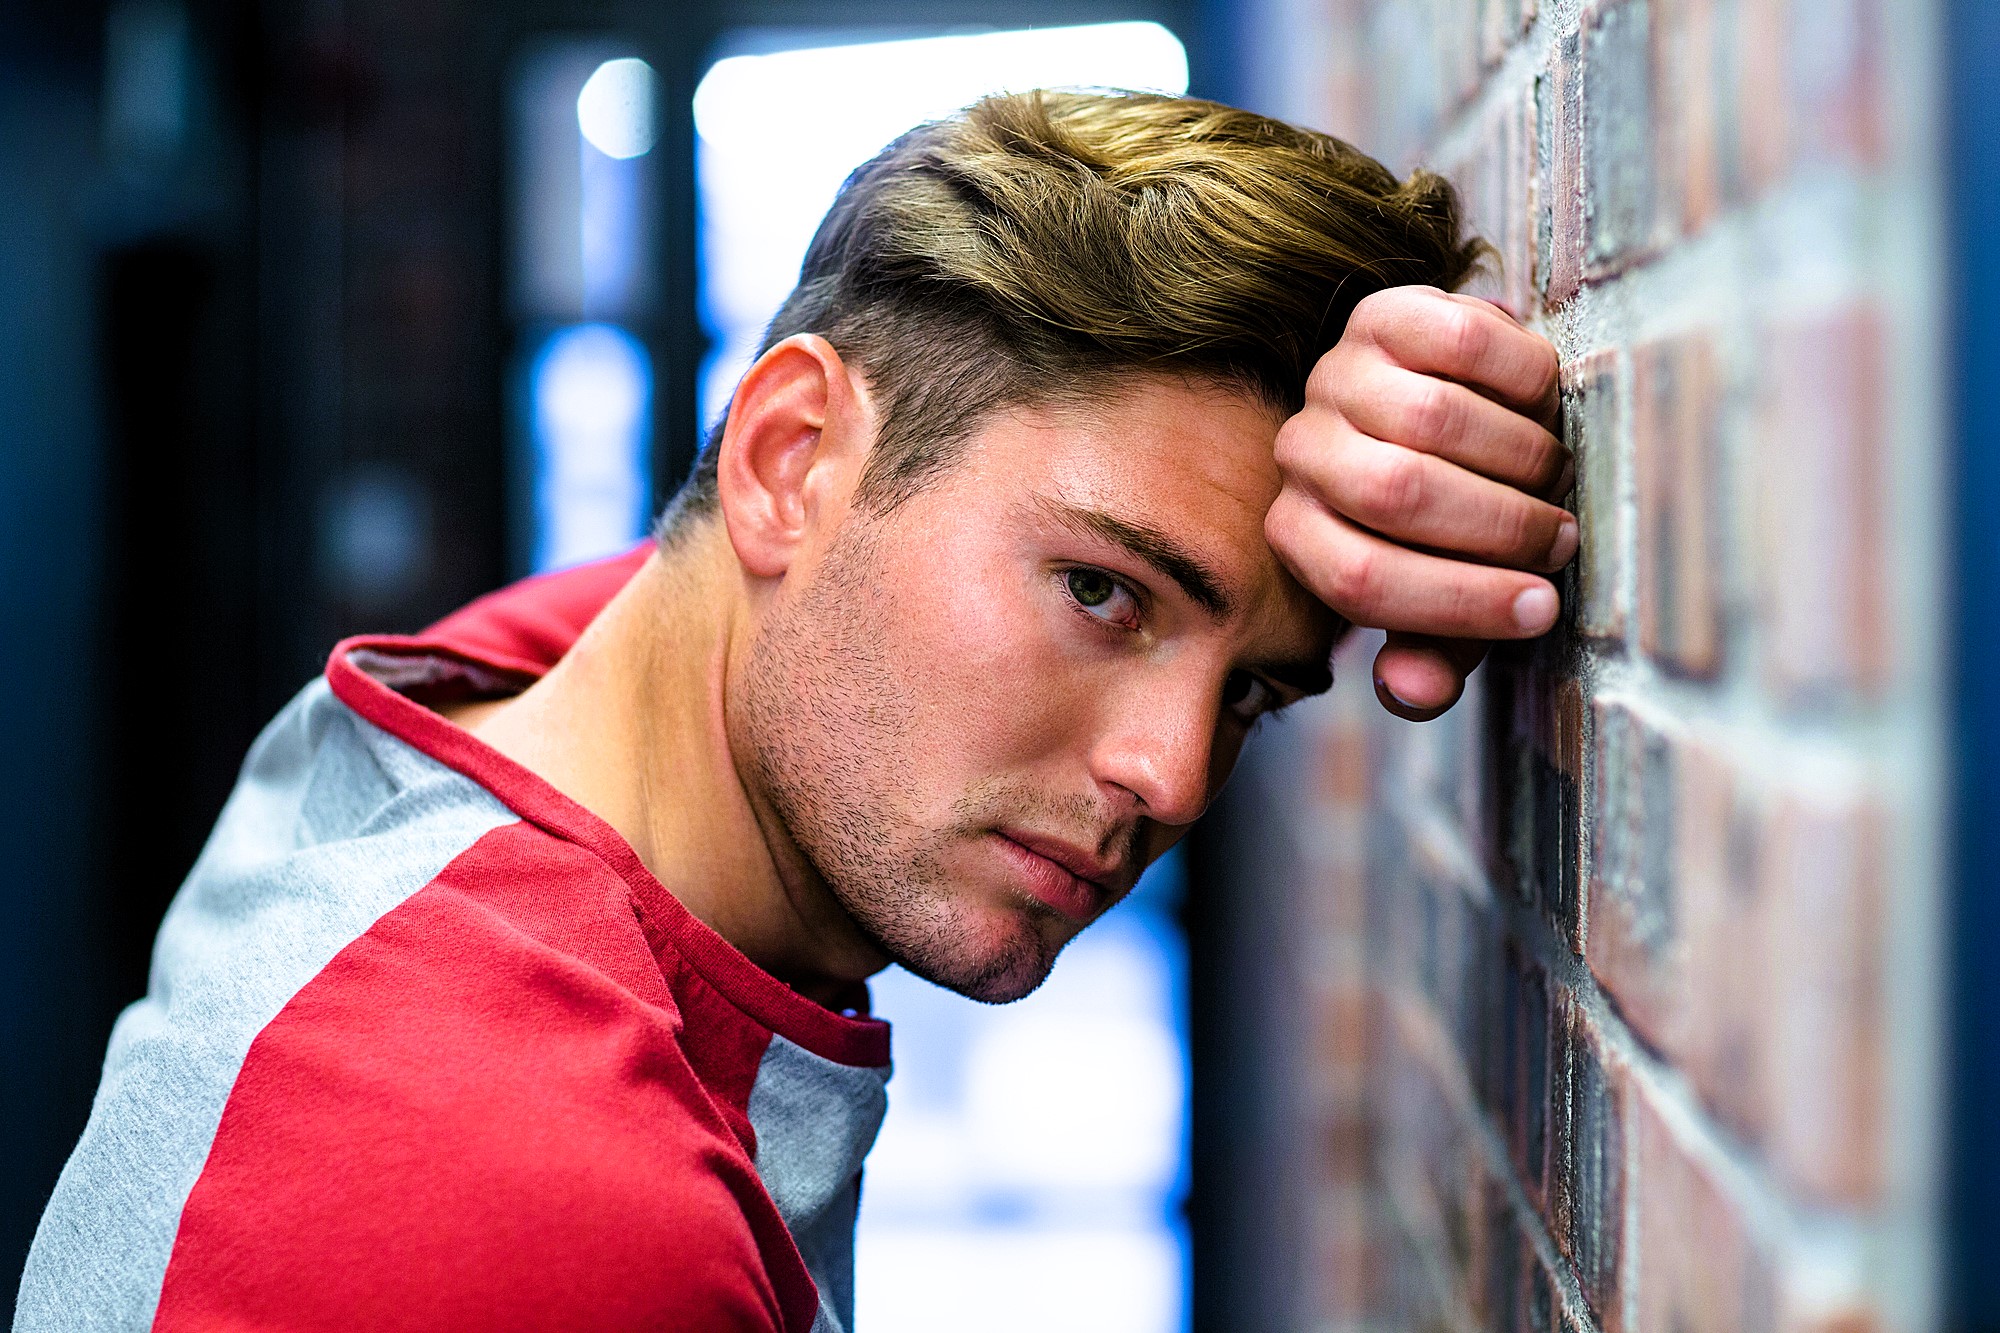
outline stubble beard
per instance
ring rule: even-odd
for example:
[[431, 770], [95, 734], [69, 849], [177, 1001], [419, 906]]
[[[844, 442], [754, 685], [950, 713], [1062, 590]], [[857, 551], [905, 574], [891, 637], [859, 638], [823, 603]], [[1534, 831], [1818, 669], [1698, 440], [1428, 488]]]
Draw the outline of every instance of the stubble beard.
[[1061, 945], [1047, 942], [1056, 913], [1030, 900], [1020, 906], [1038, 928], [1008, 932], [1004, 947], [987, 952], [976, 943], [974, 910], [956, 898], [943, 861], [947, 849], [980, 837], [995, 821], [980, 814], [1010, 808], [999, 783], [960, 795], [943, 829], [924, 829], [908, 813], [922, 808], [919, 790], [903, 774], [920, 707], [887, 657], [889, 608], [866, 519], [856, 518], [837, 539], [808, 589], [774, 608], [753, 643], [732, 701], [754, 779], [812, 872], [879, 951], [918, 976], [976, 1000], [1000, 1004], [1028, 994], [1045, 978]]

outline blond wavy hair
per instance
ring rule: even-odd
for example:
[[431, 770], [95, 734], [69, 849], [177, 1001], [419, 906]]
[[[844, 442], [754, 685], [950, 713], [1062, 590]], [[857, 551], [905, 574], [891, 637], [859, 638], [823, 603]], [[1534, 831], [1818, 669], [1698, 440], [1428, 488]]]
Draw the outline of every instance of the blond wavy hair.
[[[888, 509], [951, 463], [981, 418], [998, 408], [1091, 398], [1135, 370], [1187, 375], [1249, 390], [1281, 409], [1297, 410], [1313, 363], [1337, 341], [1355, 304], [1373, 291], [1407, 283], [1456, 288], [1484, 254], [1483, 243], [1462, 235], [1458, 199], [1444, 178], [1420, 170], [1404, 181], [1345, 141], [1210, 101], [1148, 94], [1037, 91], [988, 97], [953, 117], [915, 127], [849, 176], [811, 243], [797, 285], [768, 327], [759, 353], [794, 333], [818, 333], [866, 374], [879, 409], [879, 431], [860, 487], [863, 503]], [[714, 506], [717, 423], [693, 475], [661, 521], [662, 535]]]

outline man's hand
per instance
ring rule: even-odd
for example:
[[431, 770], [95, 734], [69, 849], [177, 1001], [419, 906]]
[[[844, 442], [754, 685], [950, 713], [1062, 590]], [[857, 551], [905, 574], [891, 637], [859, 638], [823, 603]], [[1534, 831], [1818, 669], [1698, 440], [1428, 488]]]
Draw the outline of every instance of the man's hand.
[[1554, 348], [1490, 302], [1411, 285], [1375, 293], [1358, 304], [1338, 345], [1323, 356], [1308, 381], [1305, 406], [1280, 432], [1275, 453], [1285, 485], [1266, 516], [1265, 533], [1275, 552], [1302, 584], [1354, 624], [1391, 631], [1373, 669], [1378, 696], [1389, 711], [1414, 721], [1436, 717], [1455, 703], [1491, 640], [1537, 637], [1556, 623], [1558, 594], [1544, 574], [1565, 566], [1579, 547], [1576, 520], [1556, 504], [1573, 485], [1572, 460], [1554, 431], [1558, 406], [1558, 363]]

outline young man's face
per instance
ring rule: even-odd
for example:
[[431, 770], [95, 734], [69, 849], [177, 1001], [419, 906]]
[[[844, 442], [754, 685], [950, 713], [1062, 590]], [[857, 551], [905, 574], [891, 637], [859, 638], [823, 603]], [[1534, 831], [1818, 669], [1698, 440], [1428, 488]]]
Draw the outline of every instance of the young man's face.
[[732, 709], [753, 780], [843, 907], [891, 958], [933, 981], [988, 1002], [1019, 998], [1041, 982], [1064, 943], [1128, 892], [1144, 867], [1168, 849], [1211, 802], [1259, 714], [1324, 688], [1339, 621], [1283, 571], [1264, 540], [1263, 518], [1280, 485], [1271, 447], [1282, 416], [1249, 395], [1141, 376], [1122, 398], [1090, 406], [996, 414], [951, 468], [886, 515], [852, 512], [812, 566], [784, 579], [733, 692]]

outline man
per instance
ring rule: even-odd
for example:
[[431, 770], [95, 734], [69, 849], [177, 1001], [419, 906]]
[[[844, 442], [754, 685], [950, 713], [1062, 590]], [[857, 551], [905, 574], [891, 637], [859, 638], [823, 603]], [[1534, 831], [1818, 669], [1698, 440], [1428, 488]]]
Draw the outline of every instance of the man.
[[258, 742], [211, 841], [161, 928], [150, 994], [119, 1020], [93, 1116], [44, 1217], [21, 1289], [17, 1328], [844, 1328], [851, 1324], [851, 1252], [860, 1165], [881, 1119], [889, 1035], [867, 1012], [864, 979], [890, 963], [994, 1003], [1031, 992], [1069, 938], [1112, 906], [1209, 805], [1258, 719], [1330, 684], [1329, 653], [1349, 621], [1398, 631], [1376, 665], [1384, 702], [1412, 717], [1449, 707], [1483, 640], [1541, 634], [1558, 613], [1547, 579], [1575, 550], [1550, 348], [1490, 305], [1447, 294], [1475, 260], [1443, 181], [1403, 182], [1337, 141], [1205, 102], [1141, 96], [998, 97], [905, 137], [849, 180], [698, 469], [648, 550], [504, 590], [415, 638], [351, 639]]

